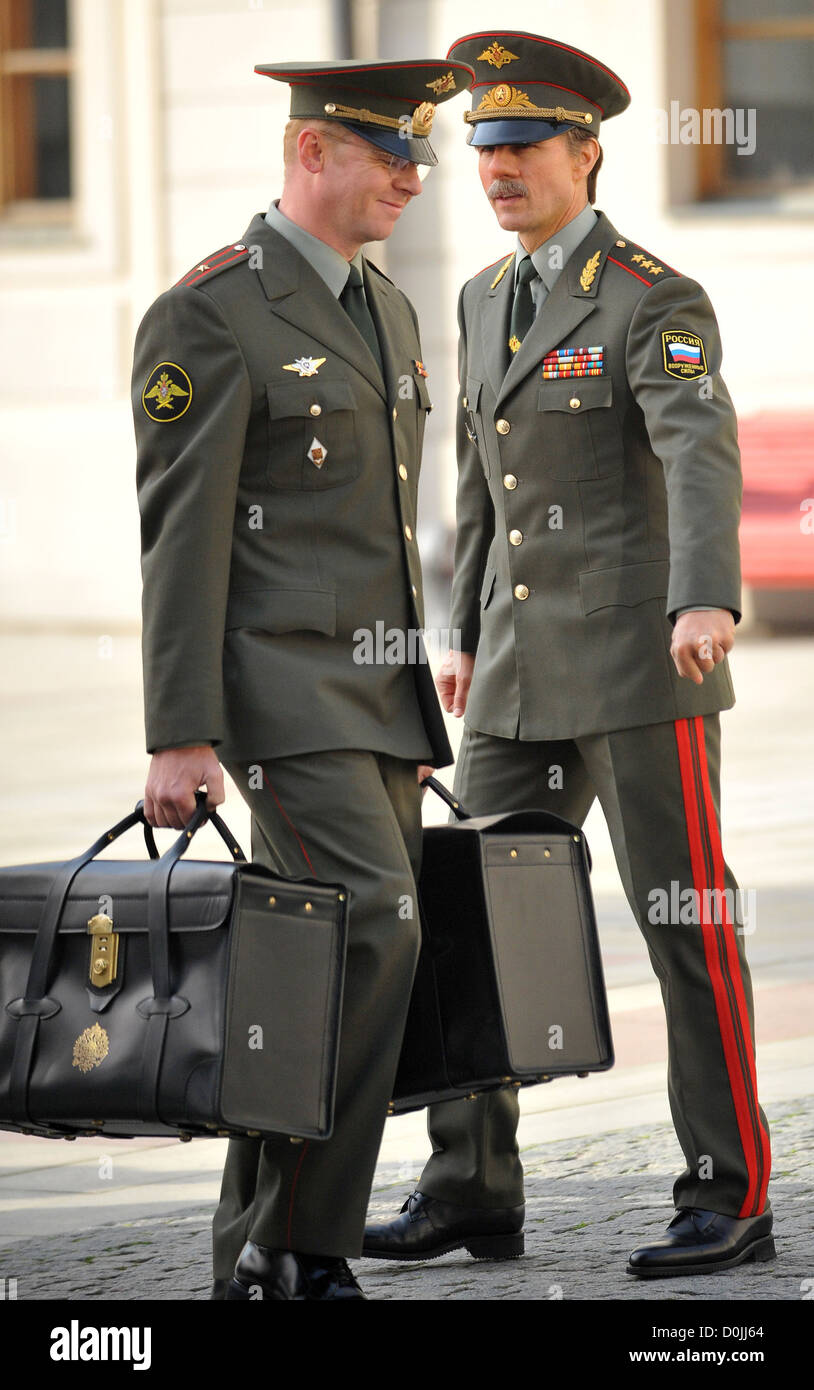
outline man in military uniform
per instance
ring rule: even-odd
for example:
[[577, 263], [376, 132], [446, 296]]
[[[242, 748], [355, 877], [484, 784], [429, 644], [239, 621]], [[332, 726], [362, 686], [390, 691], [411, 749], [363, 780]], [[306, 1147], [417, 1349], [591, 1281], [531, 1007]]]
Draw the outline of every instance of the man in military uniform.
[[[459, 300], [460, 360], [458, 524], [451, 625], [462, 633], [460, 662], [448, 661], [438, 679], [444, 707], [466, 717], [454, 792], [473, 815], [542, 806], [580, 825], [597, 795], [608, 823], [620, 874], [661, 986], [668, 1020], [670, 1105], [687, 1166], [674, 1185], [675, 1215], [663, 1240], [633, 1251], [627, 1269], [643, 1277], [718, 1269], [774, 1254], [766, 1192], [770, 1163], [768, 1129], [756, 1095], [751, 989], [742, 936], [731, 911], [736, 883], [722, 856], [719, 822], [719, 713], [735, 700], [726, 657], [740, 613], [738, 529], [741, 483], [734, 411], [720, 374], [721, 350], [714, 312], [701, 287], [619, 233], [593, 206], [600, 121], [624, 111], [630, 97], [619, 77], [589, 55], [539, 35], [497, 32], [461, 38], [449, 54], [476, 69], [470, 125], [482, 183], [502, 227], [518, 233], [516, 252], [466, 283]], [[503, 1259], [523, 1252], [523, 1187], [516, 1140], [517, 1093], [507, 1088], [480, 1098], [431, 1107], [428, 1120], [434, 1153], [399, 1218], [366, 1232], [365, 1254], [386, 1258], [429, 1258], [478, 1238], [478, 1250]], [[696, 909], [668, 923], [652, 910], [658, 889], [679, 901]]]
[[194, 790], [205, 784], [211, 809], [223, 799], [222, 761], [252, 809], [252, 852], [279, 873], [345, 884], [350, 892], [349, 936], [333, 1135], [326, 1141], [231, 1139], [214, 1227], [214, 1297], [312, 1300], [364, 1297], [344, 1261], [361, 1249], [365, 1210], [395, 1070], [419, 943], [418, 922], [403, 906], [414, 901], [421, 832], [417, 765], [452, 762], [428, 666], [358, 663], [358, 630], [419, 630], [423, 624], [420, 566], [415, 537], [418, 470], [429, 397], [414, 310], [404, 295], [360, 252], [364, 242], [387, 238], [410, 199], [422, 190], [416, 165], [437, 163], [428, 139], [436, 104], [469, 87], [473, 73], [459, 62], [427, 62], [261, 66], [256, 71], [292, 85], [283, 195], [235, 242], [206, 258], [152, 305], [138, 332], [132, 383], [143, 543], [144, 679], [148, 751], [153, 753], [145, 794], [146, 817], [153, 825], [183, 827], [194, 809]]

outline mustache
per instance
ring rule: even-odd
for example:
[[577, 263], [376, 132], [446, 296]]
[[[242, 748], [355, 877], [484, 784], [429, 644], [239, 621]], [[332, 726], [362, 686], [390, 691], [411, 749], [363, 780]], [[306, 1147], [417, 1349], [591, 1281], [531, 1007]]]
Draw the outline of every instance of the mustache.
[[487, 192], [487, 196], [489, 200], [493, 200], [499, 197], [516, 196], [527, 196], [528, 190], [522, 181], [496, 179], [490, 186]]

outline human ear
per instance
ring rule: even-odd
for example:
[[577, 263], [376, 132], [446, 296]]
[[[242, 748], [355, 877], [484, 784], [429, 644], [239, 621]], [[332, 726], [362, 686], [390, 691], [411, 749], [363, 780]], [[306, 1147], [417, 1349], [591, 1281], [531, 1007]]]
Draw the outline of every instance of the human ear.
[[300, 132], [297, 141], [297, 150], [300, 163], [309, 173], [320, 173], [324, 165], [324, 149], [320, 141], [318, 133], [307, 128]]

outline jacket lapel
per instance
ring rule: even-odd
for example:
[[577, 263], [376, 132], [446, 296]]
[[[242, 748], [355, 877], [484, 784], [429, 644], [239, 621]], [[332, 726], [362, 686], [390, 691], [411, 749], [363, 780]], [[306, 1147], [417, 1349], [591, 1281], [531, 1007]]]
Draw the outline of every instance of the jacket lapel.
[[608, 255], [619, 234], [601, 212], [596, 224], [570, 257], [552, 292], [548, 296], [520, 348], [513, 358], [498, 391], [498, 406], [537, 368], [546, 354], [567, 339], [594, 310], [601, 277]]
[[343, 308], [318, 274], [287, 240], [268, 225], [262, 214], [257, 213], [242, 239], [249, 249], [257, 247], [262, 253], [255, 268], [274, 314], [325, 346], [328, 354], [340, 357], [367, 379], [385, 399], [385, 383], [369, 348]]
[[486, 369], [496, 396], [500, 391], [506, 371], [509, 354], [508, 344], [511, 310], [514, 294], [514, 253], [496, 269], [494, 278], [481, 303], [481, 329], [482, 347]]
[[399, 375], [406, 370], [403, 358], [399, 359], [397, 353], [405, 338], [405, 314], [400, 297], [389, 282], [365, 264], [364, 283], [365, 294], [378, 336], [383, 366], [387, 402], [395, 402], [398, 396]]

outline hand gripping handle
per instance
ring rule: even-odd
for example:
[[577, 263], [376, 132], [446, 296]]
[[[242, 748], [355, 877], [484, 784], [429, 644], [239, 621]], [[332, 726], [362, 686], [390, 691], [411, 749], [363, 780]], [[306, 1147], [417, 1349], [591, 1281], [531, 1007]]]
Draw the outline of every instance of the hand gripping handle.
[[[25, 997], [29, 1000], [41, 999], [46, 993], [48, 973], [55, 940], [66, 898], [76, 874], [113, 841], [136, 824], [142, 823], [145, 830], [145, 838], [151, 858], [158, 858], [152, 831], [144, 817], [143, 802], [139, 801], [134, 810], [103, 834], [83, 853], [62, 865], [56, 874], [44, 906], [31, 962]], [[236, 861], [245, 862], [245, 855], [236, 840], [216, 812], [206, 812], [206, 792], [196, 791], [196, 809], [181, 835], [162, 857], [168, 871], [185, 851], [193, 835], [208, 818], [218, 831]]]

